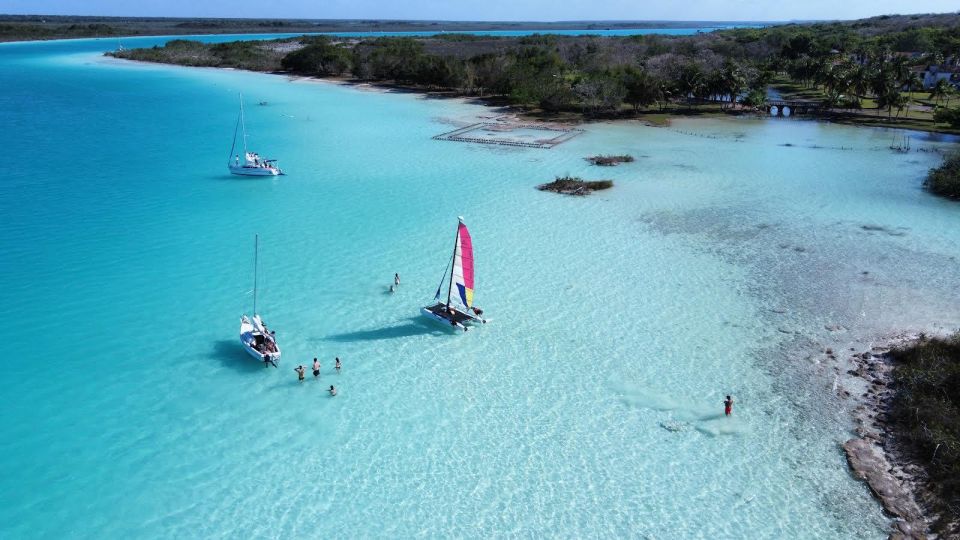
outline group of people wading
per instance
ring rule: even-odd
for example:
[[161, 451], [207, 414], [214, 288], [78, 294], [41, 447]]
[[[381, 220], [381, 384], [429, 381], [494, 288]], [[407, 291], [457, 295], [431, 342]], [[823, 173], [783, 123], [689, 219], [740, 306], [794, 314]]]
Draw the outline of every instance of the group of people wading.
[[[315, 380], [319, 380], [321, 372], [321, 364], [317, 357], [313, 358], [312, 371]], [[293, 369], [298, 375], [299, 382], [303, 383], [306, 379], [305, 375], [306, 369], [302, 364]], [[338, 375], [340, 374], [342, 368], [342, 364], [339, 357], [335, 357], [335, 369]], [[337, 396], [337, 390], [334, 385], [330, 385], [328, 391], [331, 396]]]

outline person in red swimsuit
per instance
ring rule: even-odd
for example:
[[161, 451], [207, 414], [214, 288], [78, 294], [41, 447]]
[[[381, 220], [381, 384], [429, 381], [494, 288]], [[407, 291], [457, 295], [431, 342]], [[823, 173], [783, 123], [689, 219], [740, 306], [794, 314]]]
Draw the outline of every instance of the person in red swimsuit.
[[732, 411], [733, 400], [732, 400], [731, 396], [727, 395], [725, 400], [724, 403], [725, 414], [726, 416], [730, 416]]

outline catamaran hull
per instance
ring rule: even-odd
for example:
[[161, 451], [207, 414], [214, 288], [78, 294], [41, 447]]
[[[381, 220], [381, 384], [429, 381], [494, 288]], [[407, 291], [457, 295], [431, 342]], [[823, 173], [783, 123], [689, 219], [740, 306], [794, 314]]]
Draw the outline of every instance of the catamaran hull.
[[231, 167], [228, 168], [232, 174], [246, 176], [276, 176], [284, 174], [280, 169], [276, 168], [254, 167]]
[[476, 316], [458, 309], [454, 308], [454, 317], [451, 318], [450, 314], [444, 310], [449, 308], [444, 304], [441, 303], [421, 308], [421, 314], [433, 321], [438, 322], [448, 329], [467, 331], [469, 326], [479, 323], [485, 323], [485, 320]]
[[427, 308], [421, 308], [422, 315], [435, 322], [442, 325], [445, 328], [449, 330], [460, 331], [467, 331], [468, 329], [464, 324], [456, 323], [451, 324], [450, 320], [443, 317], [432, 312]]

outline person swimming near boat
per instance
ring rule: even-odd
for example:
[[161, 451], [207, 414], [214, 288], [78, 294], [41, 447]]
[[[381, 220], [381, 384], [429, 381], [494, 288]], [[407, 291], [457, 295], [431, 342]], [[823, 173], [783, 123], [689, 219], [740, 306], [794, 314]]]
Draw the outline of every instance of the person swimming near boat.
[[328, 391], [331, 396], [336, 396], [337, 394], [337, 388], [336, 390], [335, 386], [331, 385]]
[[305, 380], [305, 370], [304, 366], [300, 365], [298, 367], [294, 369], [297, 372], [299, 381], [302, 382]]
[[398, 273], [395, 273], [394, 280], [394, 284], [397, 286], [401, 285], [400, 284], [400, 278]]
[[724, 404], [725, 416], [730, 416], [732, 412], [733, 401], [730, 395], [727, 395]]
[[339, 374], [341, 370], [341, 361], [338, 356], [335, 359], [335, 369], [337, 372]]
[[315, 357], [313, 361], [313, 375], [315, 378], [319, 377], [320, 373], [321, 365], [318, 359]]
[[265, 368], [270, 366], [268, 365], [273, 365], [273, 367], [277, 368], [278, 366], [276, 362], [271, 354], [263, 354], [263, 360]]

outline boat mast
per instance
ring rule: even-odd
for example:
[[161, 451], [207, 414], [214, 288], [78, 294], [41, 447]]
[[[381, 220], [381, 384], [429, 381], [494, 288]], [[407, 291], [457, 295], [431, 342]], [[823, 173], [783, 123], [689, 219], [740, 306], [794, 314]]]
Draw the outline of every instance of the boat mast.
[[257, 298], [258, 266], [259, 236], [257, 233], [255, 236], [255, 268], [254, 277], [253, 300], [253, 315], [256, 316], [257, 314]]
[[453, 285], [453, 277], [456, 266], [455, 258], [456, 258], [457, 247], [459, 240], [459, 224], [462, 223], [463, 219], [462, 217], [458, 217], [458, 225], [456, 231], [452, 259], [448, 291], [448, 296], [446, 304], [448, 308], [450, 307], [452, 294]]
[[238, 95], [240, 95], [240, 122], [242, 130], [243, 138], [244, 153], [246, 158], [247, 150], [247, 135], [245, 130], [244, 113], [242, 96], [242, 92]]

